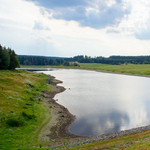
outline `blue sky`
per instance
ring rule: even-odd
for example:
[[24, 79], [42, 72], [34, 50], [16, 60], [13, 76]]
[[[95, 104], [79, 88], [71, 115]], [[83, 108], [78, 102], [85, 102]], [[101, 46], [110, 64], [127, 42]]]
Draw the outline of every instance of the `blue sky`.
[[68, 57], [78, 55], [100, 56], [121, 55], [150, 55], [150, 1], [148, 0], [84, 0], [0, 0], [0, 34], [1, 32], [0, 43], [3, 46], [10, 47], [15, 50], [17, 54], [28, 55], [59, 56]]

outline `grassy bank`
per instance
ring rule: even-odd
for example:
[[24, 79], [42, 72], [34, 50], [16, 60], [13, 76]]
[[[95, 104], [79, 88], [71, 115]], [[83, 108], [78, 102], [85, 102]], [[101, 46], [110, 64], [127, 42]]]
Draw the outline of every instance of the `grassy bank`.
[[[116, 149], [123, 150], [146, 150], [150, 149], [150, 130], [144, 130], [146, 131], [135, 133], [133, 133], [122, 137], [118, 137], [113, 139], [105, 140], [103, 141], [93, 142], [89, 144], [84, 145], [80, 144], [81, 145], [71, 148], [68, 149], [71, 150], [109, 150], [118, 150]], [[62, 149], [65, 150], [69, 148], [67, 148]]]
[[[44, 74], [38, 74], [25, 71], [0, 71], [0, 149], [14, 149], [25, 148], [25, 149], [34, 145], [39, 145], [40, 147], [41, 143], [38, 140], [38, 136], [40, 131], [45, 124], [48, 119], [50, 119], [50, 115], [48, 107], [45, 106], [42, 102], [43, 96], [42, 98], [41, 93], [44, 89], [44, 91], [54, 91], [55, 87], [47, 83], [46, 79], [47, 81], [48, 76]], [[49, 116], [49, 118], [46, 117]]]
[[100, 64], [91, 64], [93, 63], [89, 64], [83, 63], [84, 64], [79, 64], [81, 65], [80, 68], [85, 69], [94, 70], [107, 72], [118, 73], [128, 74], [137, 75], [142, 75], [149, 76], [150, 74], [150, 64], [130, 64], [124, 65], [126, 64], [120, 65], [116, 65]]
[[150, 64], [133, 64], [113, 65], [104, 64], [92, 63], [79, 63], [80, 67], [74, 66], [67, 66], [69, 67], [65, 66], [21, 66], [24, 67], [28, 67], [45, 68], [60, 68], [77, 69], [81, 69], [92, 70], [108, 72], [117, 73], [127, 74], [136, 75], [150, 76]]

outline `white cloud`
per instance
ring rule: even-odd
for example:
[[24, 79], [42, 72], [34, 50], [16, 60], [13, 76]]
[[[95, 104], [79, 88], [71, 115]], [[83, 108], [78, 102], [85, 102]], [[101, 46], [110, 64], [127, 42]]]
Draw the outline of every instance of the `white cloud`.
[[[54, 53], [55, 47], [55, 41], [51, 40], [48, 38], [50, 29], [48, 26], [43, 26], [41, 21], [39, 20], [43, 20], [45, 19], [43, 15], [41, 13], [41, 9], [34, 4], [33, 2], [29, 2], [22, 0], [0, 0], [1, 5], [0, 6], [0, 31], [1, 35], [0, 40], [2, 45], [11, 47], [19, 54], [29, 54], [46, 55], [50, 54], [55, 55], [55, 51]], [[39, 29], [42, 31], [38, 31], [34, 29]], [[51, 54], [51, 52], [53, 48], [53, 52]]]
[[125, 31], [128, 35], [130, 32], [130, 35], [134, 35], [135, 37], [136, 38], [142, 40], [150, 40], [150, 35], [149, 37], [150, 29], [150, 1], [144, 0], [133, 0], [131, 1], [132, 5], [132, 9], [131, 14], [122, 21], [122, 22], [119, 26], [119, 27], [125, 34]]
[[35, 6], [32, 2], [28, 2], [21, 0], [1, 0], [0, 11], [0, 18], [3, 19], [10, 21], [11, 21], [17, 24], [21, 27], [21, 26], [30, 28], [29, 27], [33, 26], [34, 20], [36, 20], [40, 14], [39, 13], [39, 8]]
[[[150, 3], [146, 0], [114, 0], [98, 1], [96, 0], [92, 1], [80, 0], [76, 1], [64, 0], [69, 3], [63, 3], [59, 0], [51, 0], [45, 7], [47, 0], [39, 1], [38, 5], [29, 0], [0, 0], [0, 32], [1, 34], [0, 39], [2, 46], [8, 46], [14, 49], [19, 54], [27, 54], [61, 56], [72, 56], [81, 54], [95, 56], [107, 56], [116, 54], [119, 55], [149, 55], [150, 53], [148, 48], [150, 45], [148, 41], [150, 38]], [[40, 6], [40, 1], [44, 4]], [[54, 5], [49, 6], [50, 3]]]

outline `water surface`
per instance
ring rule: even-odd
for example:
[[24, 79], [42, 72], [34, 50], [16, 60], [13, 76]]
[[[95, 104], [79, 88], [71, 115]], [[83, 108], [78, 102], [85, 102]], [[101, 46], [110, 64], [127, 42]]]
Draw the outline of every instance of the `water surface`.
[[150, 95], [149, 91], [150, 87], [150, 78], [141, 77], [135, 76], [123, 75], [107, 73], [103, 73], [94, 71], [79, 70], [55, 69], [52, 71], [44, 71], [44, 73], [53, 75], [58, 79], [64, 82], [60, 85], [65, 87], [66, 91], [55, 96], [55, 99], [58, 99], [58, 102], [68, 108], [70, 112], [74, 115], [76, 115], [76, 119], [74, 123], [70, 127], [70, 132], [77, 135], [85, 136], [89, 136], [98, 135], [106, 133], [115, 132], [122, 130], [129, 129], [150, 124]]

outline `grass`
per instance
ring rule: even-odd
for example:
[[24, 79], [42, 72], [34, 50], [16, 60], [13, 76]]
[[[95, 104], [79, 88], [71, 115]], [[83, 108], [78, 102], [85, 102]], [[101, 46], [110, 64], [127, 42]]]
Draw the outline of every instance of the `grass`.
[[[93, 142], [89, 144], [83, 145], [82, 144], [78, 146], [70, 148], [68, 149], [71, 150], [105, 150], [115, 150], [119, 149], [124, 150], [146, 150], [150, 148], [150, 130], [144, 130], [146, 131], [135, 133], [133, 133], [122, 137], [118, 137], [113, 139], [105, 140], [103, 141]], [[66, 150], [68, 148], [65, 148], [62, 150]]]
[[26, 149], [32, 145], [38, 145], [42, 144], [38, 141], [38, 135], [40, 131], [44, 125], [44, 121], [48, 119], [47, 118], [46, 116], [50, 116], [48, 107], [46, 107], [43, 103], [38, 100], [43, 98], [40, 94], [42, 90], [48, 91], [56, 90], [52, 86], [46, 83], [47, 75], [40, 73], [42, 74], [33, 73], [25, 71], [0, 71], [0, 149], [15, 149], [24, 148]]
[[93, 70], [102, 71], [116, 73], [130, 74], [135, 75], [142, 75], [149, 76], [150, 74], [150, 64], [130, 64], [124, 65], [126, 64], [120, 65], [116, 65], [100, 64], [88, 64], [82, 63], [84, 64], [80, 64], [80, 68], [85, 69]]

